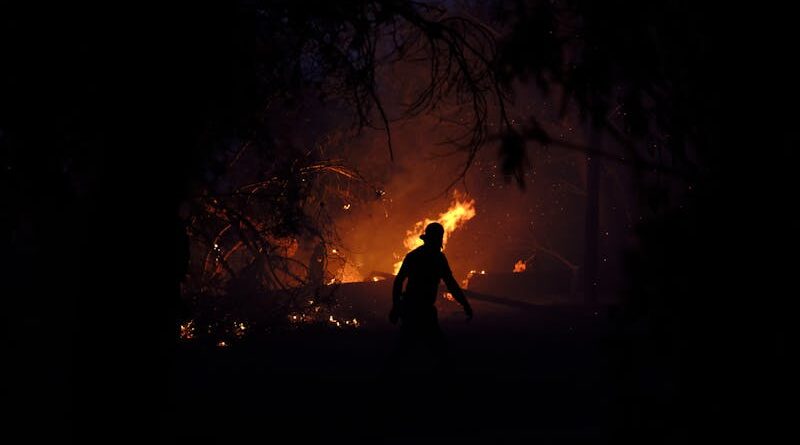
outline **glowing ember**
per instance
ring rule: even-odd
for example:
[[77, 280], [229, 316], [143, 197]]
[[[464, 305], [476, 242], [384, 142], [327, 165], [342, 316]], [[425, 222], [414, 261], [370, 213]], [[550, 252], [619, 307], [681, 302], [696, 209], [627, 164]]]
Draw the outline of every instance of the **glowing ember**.
[[195, 328], [193, 319], [184, 324], [180, 324], [180, 338], [183, 340], [190, 340], [194, 338]]
[[[332, 314], [319, 314], [316, 316], [312, 313], [294, 313], [289, 315], [289, 320], [293, 326], [298, 327], [305, 325], [316, 325], [323, 324], [338, 328], [349, 327], [356, 328], [360, 327], [362, 323], [355, 318], [346, 319], [338, 318]], [[318, 306], [312, 311], [318, 313], [321, 308]]]
[[526, 269], [526, 264], [523, 260], [519, 260], [515, 263], [513, 271], [515, 273], [520, 273], [525, 271]]
[[224, 341], [219, 341], [217, 344], [218, 347], [223, 348], [228, 347], [228, 344]]
[[385, 277], [379, 276], [373, 276], [372, 279], [373, 282], [377, 282], [380, 281], [385, 280]]
[[444, 298], [449, 301], [455, 302], [455, 298], [453, 296], [450, 292], [444, 292], [443, 295]]
[[234, 333], [237, 338], [241, 338], [245, 336], [247, 328], [246, 324], [242, 322], [235, 322], [234, 325]]
[[289, 321], [294, 324], [307, 323], [311, 323], [314, 321], [314, 317], [310, 315], [302, 313], [294, 313], [289, 315]]
[[[427, 225], [432, 222], [439, 222], [443, 226], [445, 231], [442, 244], [443, 250], [446, 245], [450, 234], [474, 217], [476, 213], [474, 199], [469, 199], [462, 195], [456, 191], [452, 202], [449, 209], [445, 212], [440, 214], [436, 220], [426, 218], [416, 223], [413, 228], [407, 231], [404, 245], [408, 252], [422, 245], [423, 243], [419, 236]], [[402, 260], [394, 264], [394, 274], [397, 274], [402, 264]]]
[[473, 269], [474, 270], [470, 270], [464, 280], [462, 280], [461, 284], [464, 289], [468, 289], [470, 279], [476, 274], [477, 274], [477, 271]]
[[330, 316], [329, 317], [329, 322], [337, 327], [341, 327], [341, 323], [339, 320], [335, 319], [333, 315], [332, 315]]

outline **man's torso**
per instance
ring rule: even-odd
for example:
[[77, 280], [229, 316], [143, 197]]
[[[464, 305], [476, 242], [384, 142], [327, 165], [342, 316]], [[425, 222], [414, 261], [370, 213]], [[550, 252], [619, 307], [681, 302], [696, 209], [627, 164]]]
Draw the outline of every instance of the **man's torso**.
[[434, 249], [424, 246], [422, 246], [409, 253], [404, 261], [408, 271], [408, 280], [405, 293], [405, 302], [411, 305], [421, 304], [424, 305], [430, 305], [434, 304], [438, 290], [439, 282], [443, 275], [445, 266], [445, 262], [443, 254], [438, 249]]

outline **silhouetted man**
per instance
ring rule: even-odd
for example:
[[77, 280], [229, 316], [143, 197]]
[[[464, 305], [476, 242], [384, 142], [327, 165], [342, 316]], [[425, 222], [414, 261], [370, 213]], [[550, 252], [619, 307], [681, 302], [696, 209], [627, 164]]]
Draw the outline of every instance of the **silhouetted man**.
[[[443, 346], [443, 337], [439, 327], [435, 303], [440, 280], [444, 281], [451, 294], [463, 307], [469, 321], [472, 317], [472, 309], [453, 275], [445, 256], [441, 251], [444, 232], [442, 225], [434, 222], [428, 225], [420, 238], [424, 241], [424, 245], [417, 248], [407, 254], [393, 284], [393, 305], [389, 317], [392, 324], [401, 319], [401, 334], [404, 346], [409, 346], [410, 343], [423, 342], [429, 347], [439, 352]], [[408, 282], [403, 293], [403, 283], [407, 278]]]

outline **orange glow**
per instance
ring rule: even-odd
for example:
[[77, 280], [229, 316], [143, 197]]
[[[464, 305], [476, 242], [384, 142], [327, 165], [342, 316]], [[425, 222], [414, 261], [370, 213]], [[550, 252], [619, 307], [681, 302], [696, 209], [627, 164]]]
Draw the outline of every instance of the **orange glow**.
[[332, 259], [336, 266], [330, 267], [332, 276], [327, 283], [329, 285], [333, 285], [339, 283], [363, 282], [365, 278], [360, 272], [360, 264], [355, 262], [349, 258], [348, 254], [336, 248], [332, 248], [330, 259]]
[[[463, 195], [455, 191], [453, 201], [447, 211], [441, 214], [435, 219], [425, 219], [416, 223], [413, 228], [407, 231], [404, 241], [405, 248], [410, 251], [422, 245], [423, 241], [419, 237], [429, 223], [438, 222], [443, 226], [445, 231], [442, 244], [443, 250], [446, 245], [449, 237], [453, 232], [475, 216], [476, 212], [474, 199], [470, 199]], [[394, 264], [394, 269], [393, 274], [397, 274], [402, 264], [402, 260]]]
[[515, 273], [520, 273], [525, 271], [526, 269], [526, 264], [523, 260], [519, 260], [515, 263], [513, 271]]
[[337, 275], [338, 275], [334, 280], [343, 283], [359, 282], [364, 281], [364, 277], [360, 274], [358, 266], [347, 261], [340, 270]]

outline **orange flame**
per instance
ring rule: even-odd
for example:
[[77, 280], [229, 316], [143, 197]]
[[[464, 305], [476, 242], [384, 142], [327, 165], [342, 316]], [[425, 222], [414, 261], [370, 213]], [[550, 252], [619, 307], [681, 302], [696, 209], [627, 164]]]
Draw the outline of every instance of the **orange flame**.
[[[447, 211], [439, 215], [437, 219], [425, 219], [416, 223], [413, 228], [407, 231], [404, 241], [404, 245], [408, 251], [410, 251], [422, 245], [423, 241], [418, 237], [429, 223], [438, 222], [443, 226], [445, 231], [442, 244], [443, 250], [446, 245], [450, 234], [476, 215], [475, 204], [475, 200], [467, 198], [463, 195], [455, 191], [453, 201]], [[394, 274], [397, 275], [402, 264], [402, 260], [394, 264]]]
[[513, 271], [515, 273], [520, 273], [525, 271], [526, 269], [526, 264], [523, 260], [519, 260], [515, 263]]

